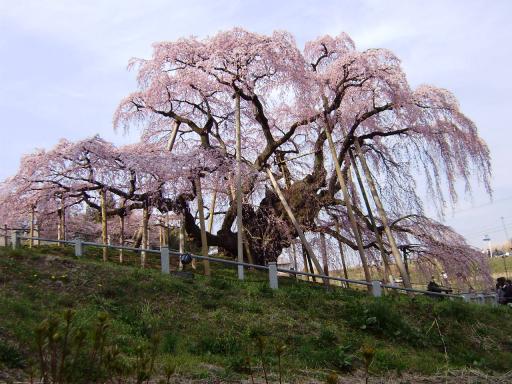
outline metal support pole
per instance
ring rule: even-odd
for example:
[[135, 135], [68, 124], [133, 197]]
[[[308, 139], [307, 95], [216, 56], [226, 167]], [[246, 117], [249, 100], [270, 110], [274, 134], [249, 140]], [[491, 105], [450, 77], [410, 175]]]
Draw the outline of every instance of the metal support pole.
[[170, 271], [169, 252], [169, 248], [166, 246], [162, 246], [160, 250], [161, 256], [161, 272], [169, 275]]
[[278, 289], [278, 281], [277, 270], [277, 266], [276, 262], [269, 262], [268, 264], [269, 278], [269, 285], [271, 289]]
[[74, 244], [75, 256], [78, 257], [82, 257], [83, 255], [83, 244], [81, 239], [76, 239], [74, 240]]
[[381, 282], [379, 281], [375, 281], [375, 280], [371, 282], [373, 284], [371, 285], [372, 291], [372, 295], [375, 297], [381, 297], [382, 295], [382, 289]]

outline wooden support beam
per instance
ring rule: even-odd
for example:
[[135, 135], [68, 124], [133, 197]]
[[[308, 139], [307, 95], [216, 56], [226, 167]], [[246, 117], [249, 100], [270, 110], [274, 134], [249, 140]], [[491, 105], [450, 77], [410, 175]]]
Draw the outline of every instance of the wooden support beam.
[[362, 151], [358, 140], [355, 140], [355, 148], [368, 184], [382, 223], [391, 248], [392, 253], [403, 280], [404, 286], [407, 288], [412, 288], [410, 281], [409, 275], [406, 270], [399, 251], [394, 237], [391, 231], [385, 211], [374, 181], [367, 163]]
[[[315, 255], [315, 254], [310, 244], [307, 240], [302, 229], [299, 224], [297, 220], [286, 200], [279, 186], [270, 169], [267, 167], [267, 173], [275, 191], [283, 206], [290, 220], [294, 226], [304, 247], [308, 254], [311, 258], [319, 274], [323, 273], [322, 272], [322, 267]], [[323, 279], [326, 284], [328, 283], [328, 279]]]

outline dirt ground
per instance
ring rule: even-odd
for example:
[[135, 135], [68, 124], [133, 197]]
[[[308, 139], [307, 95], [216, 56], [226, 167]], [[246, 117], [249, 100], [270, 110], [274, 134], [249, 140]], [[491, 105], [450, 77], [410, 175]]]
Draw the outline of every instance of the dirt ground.
[[[421, 376], [405, 373], [400, 376], [376, 377], [370, 376], [366, 382], [364, 372], [357, 372], [352, 375], [344, 375], [338, 377], [337, 384], [447, 384], [512, 384], [512, 370], [503, 375], [496, 376], [473, 370], [451, 371], [444, 375], [426, 376]], [[224, 383], [235, 384], [267, 384], [266, 379], [257, 377], [252, 381], [250, 378], [246, 380], [229, 380], [213, 378], [207, 379], [193, 379], [177, 376], [176, 375], [171, 378], [170, 383], [177, 384], [220, 384]], [[19, 376], [14, 372], [8, 372], [4, 371], [0, 373], [0, 383], [11, 384], [39, 383], [39, 380], [20, 380]], [[292, 381], [282, 380], [282, 384], [323, 384], [327, 381], [314, 378], [302, 377], [297, 378]], [[279, 377], [269, 377], [268, 384], [272, 384], [279, 383]], [[151, 380], [148, 384], [154, 384], [167, 383], [162, 379]]]

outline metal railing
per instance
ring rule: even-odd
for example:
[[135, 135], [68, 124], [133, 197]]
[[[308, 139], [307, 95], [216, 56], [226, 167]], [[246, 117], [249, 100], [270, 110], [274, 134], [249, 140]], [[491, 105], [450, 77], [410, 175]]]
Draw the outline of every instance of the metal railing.
[[[276, 262], [269, 262], [267, 266], [259, 265], [213, 257], [193, 254], [188, 253], [192, 259], [201, 260], [206, 260], [227, 265], [240, 266], [257, 270], [264, 270], [268, 271], [268, 281], [271, 289], [278, 289], [279, 285], [279, 272], [298, 278], [300, 276], [306, 277], [309, 282], [309, 278], [318, 279], [328, 286], [330, 282], [340, 282], [347, 286], [351, 284], [366, 286], [370, 293], [375, 297], [381, 297], [384, 289], [400, 291], [410, 294], [419, 294], [434, 297], [440, 297], [452, 299], [460, 299], [466, 302], [474, 302], [480, 304], [488, 304], [497, 305], [497, 294], [475, 293], [454, 294], [435, 292], [412, 288], [407, 288], [389, 284], [385, 284], [377, 280], [369, 282], [362, 280], [355, 280], [282, 268], [278, 268]], [[84, 254], [84, 246], [88, 246], [149, 253], [160, 254], [160, 268], [162, 273], [170, 274], [170, 255], [178, 257], [178, 261], [185, 253], [163, 246], [158, 250], [107, 244], [84, 241], [80, 239], [70, 240], [60, 240], [37, 237], [23, 236], [17, 231], [12, 231], [11, 236], [11, 245], [14, 250], [21, 246], [21, 240], [33, 240], [41, 242], [73, 245], [74, 249], [74, 253], [76, 257], [82, 257]]]

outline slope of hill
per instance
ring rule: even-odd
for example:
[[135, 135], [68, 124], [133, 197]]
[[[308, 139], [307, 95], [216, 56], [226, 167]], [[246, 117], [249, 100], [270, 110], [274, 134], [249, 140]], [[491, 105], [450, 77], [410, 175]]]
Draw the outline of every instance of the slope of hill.
[[[143, 369], [164, 382], [166, 368], [175, 380], [216, 378], [222, 382], [256, 377], [256, 383], [268, 374], [268, 382], [293, 381], [306, 377], [322, 381], [332, 372], [357, 379], [365, 374], [365, 362], [369, 364], [369, 375], [382, 377], [402, 374], [443, 375], [454, 370], [467, 369], [502, 375], [512, 367], [512, 309], [501, 307], [479, 306], [455, 301], [430, 299], [425, 297], [388, 296], [378, 299], [366, 296], [364, 292], [335, 288], [329, 290], [289, 279], [280, 278], [280, 290], [273, 291], [268, 288], [265, 274], [248, 272], [248, 281], [239, 283], [232, 270], [214, 269], [212, 279], [197, 274], [192, 278], [162, 275], [158, 271], [118, 265], [87, 259], [74, 259], [66, 249], [46, 248], [13, 251], [3, 248], [0, 252], [0, 372], [0, 382], [26, 377], [40, 369], [37, 339], [52, 321], [39, 325], [46, 317], [64, 324], [66, 315], [72, 317], [70, 329], [94, 329], [99, 320], [109, 324], [102, 342], [111, 347], [117, 346], [116, 353], [126, 373]], [[66, 333], [56, 325], [54, 338], [42, 346], [51, 355], [52, 340], [56, 346]], [[72, 369], [83, 369], [84, 362]], [[98, 341], [92, 335], [90, 345]], [[151, 356], [150, 363], [142, 359]]]

